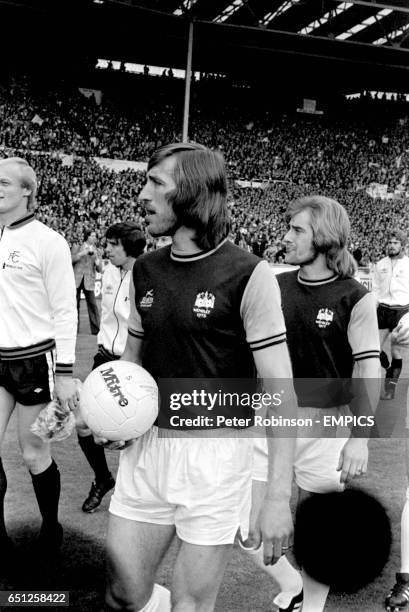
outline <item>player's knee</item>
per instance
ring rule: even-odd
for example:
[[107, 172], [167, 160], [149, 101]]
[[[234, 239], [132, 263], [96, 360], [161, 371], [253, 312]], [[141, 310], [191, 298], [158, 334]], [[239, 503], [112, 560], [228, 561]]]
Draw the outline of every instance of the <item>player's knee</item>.
[[212, 595], [207, 588], [193, 593], [187, 593], [173, 594], [171, 595], [172, 607], [172, 612], [210, 612], [214, 609], [214, 605], [216, 594]]
[[105, 602], [107, 607], [112, 610], [133, 611], [142, 610], [149, 600], [150, 594], [146, 592], [135, 593], [133, 589], [132, 594], [126, 590], [122, 584], [118, 581], [114, 581], [112, 582], [108, 582], [105, 594]]
[[38, 473], [44, 470], [48, 467], [51, 458], [48, 447], [43, 447], [27, 446], [23, 447], [22, 454], [24, 463], [28, 470], [33, 473]]
[[134, 607], [136, 604], [126, 597], [125, 594], [116, 589], [112, 586], [108, 586], [106, 590], [105, 597], [105, 603], [107, 607], [104, 609], [113, 610], [132, 610], [139, 609]]

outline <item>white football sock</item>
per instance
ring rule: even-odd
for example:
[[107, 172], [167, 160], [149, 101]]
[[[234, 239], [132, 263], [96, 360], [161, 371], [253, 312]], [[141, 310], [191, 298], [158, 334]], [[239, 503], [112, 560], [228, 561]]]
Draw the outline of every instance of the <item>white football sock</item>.
[[170, 612], [171, 608], [170, 591], [161, 585], [155, 584], [153, 590], [151, 597], [147, 603], [139, 612]]
[[409, 499], [408, 497], [409, 493], [409, 488], [406, 493], [407, 497], [402, 513], [401, 520], [401, 573], [409, 573]]
[[329, 586], [319, 583], [304, 572], [302, 572], [303, 582], [304, 597], [303, 601], [302, 612], [323, 612], [328, 594], [329, 590]]
[[241, 546], [246, 551], [257, 566], [274, 579], [280, 588], [280, 592], [274, 600], [275, 604], [282, 608], [286, 608], [289, 604], [294, 596], [298, 594], [302, 589], [302, 579], [300, 574], [290, 563], [284, 555], [279, 560], [276, 564], [265, 566], [263, 559], [263, 549], [253, 550], [254, 549], [247, 550]]

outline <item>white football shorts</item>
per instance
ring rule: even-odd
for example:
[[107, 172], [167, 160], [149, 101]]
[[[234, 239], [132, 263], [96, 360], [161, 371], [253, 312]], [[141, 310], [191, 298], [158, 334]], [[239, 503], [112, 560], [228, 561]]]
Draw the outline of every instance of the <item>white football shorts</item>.
[[175, 437], [175, 433], [162, 430], [160, 436], [158, 427], [154, 427], [121, 452], [116, 484], [109, 510], [112, 514], [131, 520], [167, 525], [175, 525], [177, 535], [181, 540], [198, 545], [217, 545], [233, 543], [239, 528], [243, 539], [247, 539], [251, 497], [251, 473], [253, 450], [253, 439], [243, 437], [233, 430], [222, 437]]
[[[316, 408], [304, 407], [298, 409], [297, 418], [312, 419], [313, 426], [298, 426], [294, 464], [294, 476], [296, 484], [303, 490], [315, 493], [324, 493], [343, 490], [344, 486], [340, 481], [341, 472], [337, 471], [338, 462], [341, 451], [349, 437], [347, 428], [323, 427], [323, 416], [336, 416], [347, 413], [348, 408]], [[267, 441], [265, 437], [256, 437], [254, 441], [253, 474], [253, 480], [267, 481], [268, 460], [267, 451]]]

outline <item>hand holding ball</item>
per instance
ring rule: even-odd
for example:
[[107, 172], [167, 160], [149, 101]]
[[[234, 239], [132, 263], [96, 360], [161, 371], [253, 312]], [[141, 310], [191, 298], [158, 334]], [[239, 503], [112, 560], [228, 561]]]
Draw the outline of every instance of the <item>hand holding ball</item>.
[[147, 371], [134, 363], [120, 360], [109, 362], [100, 366], [91, 372], [84, 382], [81, 392], [80, 401], [80, 409], [82, 418], [95, 436], [113, 441], [121, 440], [126, 441], [140, 437], [152, 426], [158, 416], [158, 389], [155, 381]]

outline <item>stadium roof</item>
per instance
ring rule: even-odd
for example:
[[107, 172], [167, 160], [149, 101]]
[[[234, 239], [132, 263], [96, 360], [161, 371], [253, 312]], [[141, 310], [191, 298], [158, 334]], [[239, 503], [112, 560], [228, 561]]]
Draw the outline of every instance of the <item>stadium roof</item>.
[[3, 24], [1, 47], [9, 54], [24, 53], [44, 58], [51, 55], [56, 62], [60, 56], [76, 58], [101, 58], [184, 68], [186, 59], [188, 22], [194, 20], [193, 68], [197, 71], [224, 72], [248, 78], [263, 78], [279, 92], [282, 87], [315, 91], [328, 88], [348, 92], [366, 89], [382, 89], [388, 91], [409, 91], [409, 0], [245, 0], [57, 0], [0, 0], [0, 18]]
[[388, 2], [384, 0], [212, 0], [136, 0], [133, 4], [179, 16], [192, 16], [199, 20], [241, 26], [256, 27], [322, 37], [332, 39], [346, 40], [371, 44], [388, 45], [409, 48], [409, 0], [395, 0]]

